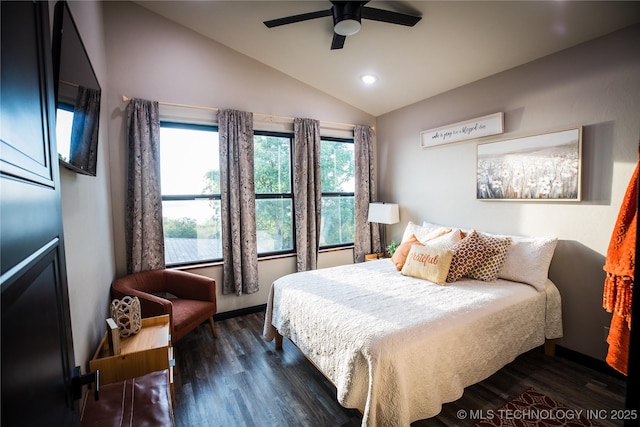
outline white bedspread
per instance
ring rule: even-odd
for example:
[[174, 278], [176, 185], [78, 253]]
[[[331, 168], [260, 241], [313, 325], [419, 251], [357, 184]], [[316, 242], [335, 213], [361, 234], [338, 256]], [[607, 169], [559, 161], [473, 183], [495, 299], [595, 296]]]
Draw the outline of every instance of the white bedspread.
[[487, 378], [520, 354], [544, 343], [545, 338], [559, 338], [562, 334], [559, 292], [550, 280], [543, 293], [528, 285], [501, 280], [486, 282], [464, 279], [446, 286], [440, 286], [427, 281], [401, 276], [389, 259], [375, 261], [293, 274], [279, 279], [272, 285], [268, 301], [264, 329], [264, 339], [271, 341], [277, 331], [292, 340], [337, 387], [337, 398], [342, 406], [363, 410], [363, 426], [408, 426], [412, 421], [433, 417], [440, 412], [442, 403], [454, 401], [462, 396], [464, 388]]

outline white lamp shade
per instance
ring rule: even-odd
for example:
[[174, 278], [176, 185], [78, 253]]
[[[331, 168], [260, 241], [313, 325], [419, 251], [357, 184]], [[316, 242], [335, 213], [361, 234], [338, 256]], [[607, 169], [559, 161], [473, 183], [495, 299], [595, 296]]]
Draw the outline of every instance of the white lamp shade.
[[369, 203], [368, 222], [380, 223], [385, 224], [394, 224], [399, 222], [399, 205], [392, 203]]

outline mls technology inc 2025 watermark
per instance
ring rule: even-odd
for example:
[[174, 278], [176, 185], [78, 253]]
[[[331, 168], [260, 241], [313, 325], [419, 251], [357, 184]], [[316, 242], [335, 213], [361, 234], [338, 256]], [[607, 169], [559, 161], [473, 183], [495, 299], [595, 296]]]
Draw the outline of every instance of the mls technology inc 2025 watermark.
[[491, 420], [497, 418], [505, 420], [519, 420], [538, 421], [542, 420], [567, 421], [583, 419], [594, 420], [637, 420], [639, 415], [637, 410], [633, 410], [621, 409], [617, 410], [601, 409], [563, 409], [559, 408], [549, 409], [543, 409], [528, 408], [524, 409], [471, 410], [459, 409], [456, 414], [458, 419], [483, 420]]

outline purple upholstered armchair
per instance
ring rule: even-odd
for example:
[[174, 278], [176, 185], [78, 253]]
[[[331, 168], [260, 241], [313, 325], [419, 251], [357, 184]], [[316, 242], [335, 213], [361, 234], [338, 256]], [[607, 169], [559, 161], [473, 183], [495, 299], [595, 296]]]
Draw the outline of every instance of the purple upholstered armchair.
[[216, 312], [215, 280], [202, 276], [178, 270], [170, 270], [164, 269], [139, 272], [125, 276], [114, 281], [111, 286], [111, 296], [115, 299], [120, 299], [127, 295], [139, 297], [141, 308], [141, 314], [143, 318], [169, 314], [172, 343], [176, 342], [189, 332], [208, 319], [214, 336], [217, 337], [213, 316]]

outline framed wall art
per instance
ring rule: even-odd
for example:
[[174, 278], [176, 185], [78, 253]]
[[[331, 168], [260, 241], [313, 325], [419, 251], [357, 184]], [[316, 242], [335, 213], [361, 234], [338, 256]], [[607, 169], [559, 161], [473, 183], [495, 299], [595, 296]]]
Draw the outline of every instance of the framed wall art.
[[452, 124], [428, 130], [422, 131], [420, 136], [422, 148], [426, 148], [456, 142], [488, 136], [495, 135], [503, 133], [504, 113], [500, 112], [493, 114]]
[[582, 127], [577, 128], [477, 144], [477, 199], [482, 200], [521, 201], [581, 201], [581, 191]]

